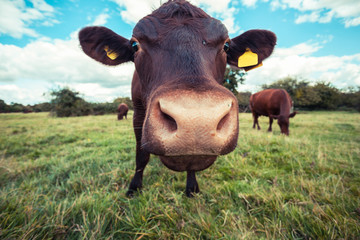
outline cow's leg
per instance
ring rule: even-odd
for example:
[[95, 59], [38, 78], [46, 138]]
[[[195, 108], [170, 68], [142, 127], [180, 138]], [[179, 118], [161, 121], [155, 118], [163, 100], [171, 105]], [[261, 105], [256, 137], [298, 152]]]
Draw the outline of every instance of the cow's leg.
[[253, 129], [255, 129], [256, 123], [256, 113], [254, 112], [252, 113], [253, 117]]
[[193, 197], [193, 193], [198, 193], [200, 192], [198, 184], [196, 178], [195, 171], [187, 171], [187, 177], [186, 192], [186, 196], [189, 197]]
[[129, 188], [127, 192], [127, 196], [131, 196], [136, 192], [142, 188], [142, 186], [143, 172], [148, 162], [149, 162], [150, 154], [141, 147], [141, 143], [142, 127], [145, 115], [145, 110], [135, 110], [134, 108], [134, 114], [133, 123], [136, 140], [136, 167], [135, 174], [130, 184]]
[[273, 118], [271, 117], [269, 117], [269, 125], [268, 132], [272, 132], [272, 128]]
[[261, 129], [259, 125], [258, 120], [259, 115], [255, 113], [253, 114], [254, 120], [253, 128], [255, 129], [256, 124], [257, 125], [257, 129], [260, 130]]

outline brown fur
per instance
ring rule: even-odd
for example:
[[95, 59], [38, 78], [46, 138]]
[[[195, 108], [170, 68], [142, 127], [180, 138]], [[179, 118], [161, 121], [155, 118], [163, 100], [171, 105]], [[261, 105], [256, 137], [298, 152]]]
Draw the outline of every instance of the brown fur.
[[119, 105], [117, 109], [118, 113], [118, 120], [122, 120], [123, 118], [124, 116], [126, 120], [127, 118], [127, 114], [129, 109], [127, 105], [128, 104], [122, 103], [120, 104]]
[[289, 118], [295, 117], [296, 112], [291, 113], [292, 106], [293, 106], [291, 98], [287, 92], [283, 89], [267, 89], [251, 95], [250, 100], [250, 106], [253, 116], [254, 120], [253, 129], [257, 125], [258, 131], [260, 128], [258, 121], [259, 116], [269, 116], [269, 126], [268, 131], [271, 132], [273, 119], [277, 119], [282, 133], [288, 135], [289, 135]]
[[[144, 169], [148, 162], [150, 153], [157, 154], [166, 166], [177, 171], [188, 171], [186, 193], [189, 197], [194, 192], [199, 191], [195, 176], [195, 171], [202, 170], [210, 166], [215, 160], [217, 155], [229, 153], [236, 147], [238, 132], [238, 113], [237, 101], [234, 95], [222, 86], [226, 63], [237, 67], [237, 59], [248, 48], [259, 55], [259, 64], [271, 54], [276, 43], [276, 37], [272, 32], [264, 30], [251, 30], [230, 40], [225, 26], [218, 20], [211, 17], [202, 10], [183, 0], [169, 0], [151, 14], [140, 20], [134, 28], [132, 40], [128, 40], [118, 35], [105, 27], [86, 27], [80, 31], [79, 38], [83, 51], [92, 58], [107, 65], [116, 65], [133, 60], [136, 69], [134, 73], [132, 84], [132, 99], [134, 107], [133, 125], [136, 138], [136, 168], [135, 175], [129, 187], [128, 195], [132, 195], [136, 191], [142, 187], [142, 178]], [[203, 107], [198, 114], [192, 110], [198, 116], [193, 122], [192, 117], [185, 114], [179, 114], [172, 108], [166, 109], [171, 112], [166, 114], [161, 110], [167, 106], [176, 106], [176, 99], [180, 99], [192, 108], [200, 101]], [[220, 102], [229, 107], [229, 112], [225, 111], [223, 116], [216, 112], [211, 112], [212, 105]], [[107, 57], [104, 49], [106, 45], [119, 56], [114, 61]], [[176, 139], [174, 134], [181, 128], [183, 138], [179, 139], [179, 143], [169, 143], [166, 138]], [[214, 129], [203, 131], [202, 118]], [[224, 51], [225, 42], [231, 43], [228, 52]], [[132, 47], [133, 42], [137, 43], [137, 49]], [[206, 145], [208, 139], [214, 142]], [[175, 149], [177, 145], [181, 145], [180, 150]]]

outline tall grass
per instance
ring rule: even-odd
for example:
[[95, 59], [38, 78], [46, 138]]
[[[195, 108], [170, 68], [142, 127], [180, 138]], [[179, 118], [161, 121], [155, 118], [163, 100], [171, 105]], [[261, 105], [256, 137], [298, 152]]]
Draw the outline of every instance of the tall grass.
[[278, 127], [274, 122], [274, 133], [267, 133], [268, 119], [260, 118], [261, 131], [253, 130], [251, 114], [240, 114], [240, 135], [237, 147], [234, 152], [220, 158], [207, 170], [197, 173], [201, 193], [190, 199], [184, 195], [186, 174], [173, 172], [162, 165], [156, 156], [152, 156], [144, 175], [144, 188], [142, 193], [130, 199], [124, 195], [135, 169], [135, 140], [132, 128], [132, 111], [128, 120], [117, 121], [115, 115], [93, 116], [56, 119], [43, 113], [31, 114], [0, 114], [0, 239], [360, 239], [360, 114], [341, 112], [317, 112], [301, 113], [291, 120], [289, 137], [282, 136]]

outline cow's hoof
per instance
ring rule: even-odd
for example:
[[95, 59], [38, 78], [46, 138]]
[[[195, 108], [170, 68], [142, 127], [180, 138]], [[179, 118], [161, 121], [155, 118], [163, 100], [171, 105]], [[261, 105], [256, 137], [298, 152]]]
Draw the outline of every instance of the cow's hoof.
[[130, 187], [126, 193], [126, 196], [130, 198], [133, 197], [134, 197], [135, 194], [141, 192], [141, 189], [140, 188], [134, 189], [130, 189]]
[[197, 182], [196, 185], [189, 187], [187, 187], [185, 192], [187, 197], [191, 198], [194, 197], [195, 194], [200, 192]]

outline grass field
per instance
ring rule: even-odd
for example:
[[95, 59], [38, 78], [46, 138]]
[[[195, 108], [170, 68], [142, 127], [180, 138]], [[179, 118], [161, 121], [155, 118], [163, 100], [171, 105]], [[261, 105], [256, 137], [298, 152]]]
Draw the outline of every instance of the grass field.
[[0, 114], [0, 239], [360, 239], [360, 117], [359, 113], [333, 112], [304, 112], [291, 119], [289, 138], [280, 135], [279, 127], [274, 123], [274, 133], [267, 133], [268, 119], [264, 117], [260, 118], [261, 131], [253, 130], [251, 114], [240, 114], [240, 134], [238, 146], [233, 153], [221, 157], [208, 169], [197, 174], [201, 193], [190, 199], [185, 196], [186, 173], [177, 173], [167, 169], [154, 155], [144, 173], [144, 188], [142, 193], [130, 199], [124, 195], [135, 169], [135, 141], [132, 129], [132, 112], [128, 120], [117, 121], [115, 115], [68, 118], [53, 118], [44, 113], [18, 114]]

